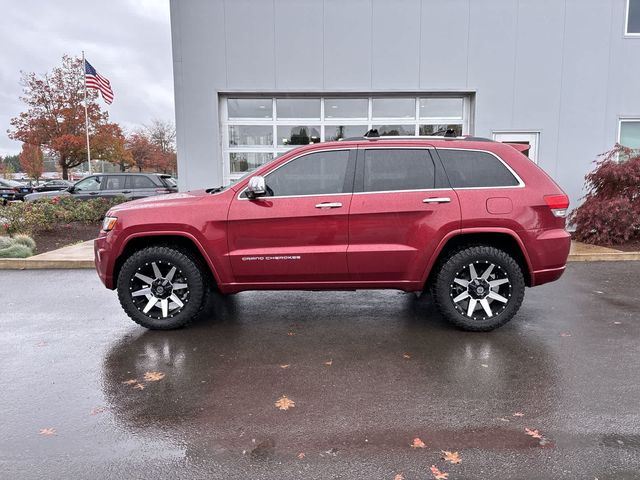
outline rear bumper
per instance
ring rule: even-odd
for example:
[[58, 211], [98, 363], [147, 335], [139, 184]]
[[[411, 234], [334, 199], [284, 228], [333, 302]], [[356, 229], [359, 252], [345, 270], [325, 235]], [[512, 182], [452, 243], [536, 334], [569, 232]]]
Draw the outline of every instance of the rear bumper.
[[571, 244], [570, 234], [565, 229], [553, 229], [533, 232], [529, 232], [532, 234], [527, 249], [530, 255], [532, 269], [531, 276], [531, 286], [536, 286], [551, 282], [560, 278], [564, 272]]

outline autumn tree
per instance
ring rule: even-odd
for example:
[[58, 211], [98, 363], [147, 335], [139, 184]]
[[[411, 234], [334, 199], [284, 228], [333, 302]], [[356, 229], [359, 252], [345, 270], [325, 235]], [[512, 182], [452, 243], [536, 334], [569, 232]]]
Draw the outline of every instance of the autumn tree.
[[177, 165], [177, 158], [175, 146], [175, 142], [176, 134], [175, 127], [172, 122], [153, 119], [151, 125], [145, 126], [145, 132], [150, 142], [159, 150], [159, 154], [154, 161], [154, 167], [156, 171], [161, 171], [164, 173], [175, 172]]
[[126, 147], [126, 138], [120, 126], [114, 123], [106, 123], [97, 127], [91, 141], [91, 145], [92, 157], [118, 165], [121, 171], [123, 172], [134, 164], [133, 158], [131, 153]]
[[159, 152], [155, 145], [153, 145], [146, 135], [145, 131], [136, 131], [128, 135], [126, 143], [126, 147], [132, 157], [133, 165], [137, 168], [139, 172], [151, 168]]
[[29, 177], [35, 179], [36, 183], [42, 175], [44, 168], [44, 156], [40, 146], [26, 143], [23, 143], [21, 152], [19, 158], [23, 170]]
[[[23, 96], [19, 97], [26, 105], [26, 110], [11, 120], [11, 128], [8, 133], [10, 138], [34, 145], [40, 145], [47, 151], [56, 157], [62, 171], [63, 178], [67, 179], [69, 169], [81, 165], [87, 158], [85, 133], [84, 92], [82, 60], [65, 55], [62, 59], [62, 65], [43, 75], [22, 72]], [[108, 121], [108, 114], [101, 109], [97, 102], [97, 90], [92, 89], [87, 92], [87, 108], [90, 127], [89, 132], [90, 138], [94, 138]]]

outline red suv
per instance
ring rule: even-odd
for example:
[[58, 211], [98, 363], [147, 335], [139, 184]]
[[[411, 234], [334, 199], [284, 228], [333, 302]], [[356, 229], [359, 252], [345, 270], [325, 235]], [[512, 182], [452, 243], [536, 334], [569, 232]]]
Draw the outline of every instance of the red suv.
[[169, 329], [184, 326], [202, 310], [211, 289], [226, 294], [249, 290], [322, 290], [397, 289], [409, 292], [431, 291], [442, 315], [464, 330], [489, 331], [511, 320], [523, 301], [525, 288], [554, 281], [563, 274], [571, 240], [564, 227], [569, 198], [543, 171], [512, 146], [478, 138], [394, 138], [374, 137], [309, 145], [292, 150], [227, 187], [143, 199], [116, 206], [107, 213], [99, 238], [95, 242], [95, 260], [98, 273], [107, 288], [117, 290], [122, 307], [135, 322], [150, 329]]

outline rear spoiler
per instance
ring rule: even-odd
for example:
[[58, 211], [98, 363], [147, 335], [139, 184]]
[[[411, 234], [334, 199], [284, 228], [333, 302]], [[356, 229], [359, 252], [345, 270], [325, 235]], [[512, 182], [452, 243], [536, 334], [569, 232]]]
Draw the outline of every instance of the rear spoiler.
[[521, 153], [525, 152], [531, 148], [530, 144], [515, 143], [503, 142], [508, 145], [509, 145], [517, 150]]

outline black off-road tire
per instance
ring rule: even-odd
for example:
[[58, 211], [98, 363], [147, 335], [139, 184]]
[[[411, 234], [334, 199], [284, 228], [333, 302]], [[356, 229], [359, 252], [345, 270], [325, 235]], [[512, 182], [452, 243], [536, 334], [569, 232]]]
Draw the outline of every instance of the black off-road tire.
[[[121, 305], [130, 318], [143, 327], [154, 330], [167, 330], [185, 327], [198, 317], [206, 303], [210, 291], [209, 278], [199, 260], [189, 251], [168, 246], [153, 246], [136, 251], [125, 261], [120, 270], [117, 281], [118, 297]], [[176, 266], [188, 286], [187, 290], [188, 296], [185, 300], [184, 306], [178, 313], [166, 318], [156, 318], [143, 312], [140, 305], [136, 305], [131, 294], [131, 283], [138, 270], [154, 262]]]
[[[519, 309], [524, 298], [525, 283], [521, 267], [512, 256], [502, 250], [488, 246], [479, 245], [466, 247], [454, 252], [439, 265], [435, 280], [432, 286], [432, 295], [439, 311], [447, 320], [459, 328], [468, 331], [491, 331], [505, 324], [512, 319]], [[499, 307], [504, 309], [487, 318], [472, 318], [462, 311], [460, 305], [457, 309], [453, 300], [455, 291], [456, 286], [454, 280], [458, 274], [471, 264], [478, 265], [478, 270], [488, 264], [494, 264], [503, 277], [508, 278], [508, 294], [503, 296], [509, 300], [506, 304]], [[484, 309], [478, 317], [485, 317]]]

